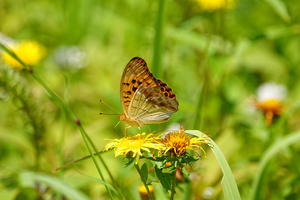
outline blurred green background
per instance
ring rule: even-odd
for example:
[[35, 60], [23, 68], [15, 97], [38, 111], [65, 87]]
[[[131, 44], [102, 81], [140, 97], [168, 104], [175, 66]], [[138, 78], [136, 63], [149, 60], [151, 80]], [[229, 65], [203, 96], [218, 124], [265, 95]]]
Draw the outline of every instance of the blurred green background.
[[[101, 99], [122, 113], [119, 90], [121, 77], [124, 68], [131, 58], [138, 56], [144, 59], [155, 76], [168, 84], [176, 95], [179, 102], [179, 111], [173, 114], [168, 122], [155, 126], [151, 126], [151, 130], [162, 131], [174, 123], [179, 123], [187, 129], [196, 129], [205, 132], [218, 144], [228, 160], [238, 185], [242, 199], [249, 199], [254, 178], [264, 152], [277, 140], [299, 129], [300, 69], [300, 0], [250, 0], [228, 1], [232, 3], [229, 7], [213, 8], [206, 7], [209, 1], [193, 0], [186, 1], [170, 0], [165, 1], [165, 15], [161, 18], [163, 35], [159, 36], [161, 49], [157, 50], [155, 36], [158, 30], [157, 25], [159, 1], [153, 0], [137, 1], [132, 0], [122, 1], [80, 0], [66, 1], [32, 0], [28, 1], [10, 0], [0, 0], [0, 30], [3, 41], [12, 41], [34, 40], [46, 47], [46, 55], [33, 69], [46, 83], [55, 92], [62, 97], [66, 95], [67, 86], [65, 77], [69, 80], [68, 100], [70, 106], [100, 151], [108, 141], [104, 140], [123, 137], [125, 124], [121, 123], [114, 131], [114, 126], [119, 122], [117, 116], [99, 115], [99, 112], [108, 113], [116, 113], [98, 101]], [[0, 108], [0, 199], [15, 199], [26, 193], [35, 194], [30, 189], [35, 188], [30, 177], [24, 178], [27, 172], [41, 172], [53, 177], [59, 177], [75, 190], [83, 193], [91, 199], [108, 199], [105, 188], [102, 184], [82, 174], [99, 178], [92, 160], [88, 160], [61, 172], [52, 173], [52, 170], [65, 163], [89, 154], [77, 127], [64, 119], [63, 111], [49, 99], [41, 86], [25, 71], [16, 71], [1, 63]], [[259, 195], [261, 199], [300, 199], [300, 178], [299, 143], [282, 150], [271, 160], [264, 171]], [[202, 158], [189, 169], [191, 174], [176, 195], [178, 199], [224, 199], [221, 188], [221, 171], [211, 152], [207, 149], [207, 159]], [[273, 82], [287, 86], [288, 94], [285, 100], [285, 111], [282, 117], [278, 117], [270, 127], [266, 125], [263, 112], [252, 112], [248, 100], [256, 95], [257, 87], [265, 82]], [[124, 168], [125, 161], [120, 157], [115, 158], [113, 152], [103, 154], [104, 159], [123, 189], [126, 199], [139, 199], [137, 187], [142, 184], [135, 170]], [[38, 192], [42, 199], [55, 199], [56, 189], [44, 183], [38, 186]], [[129, 128], [129, 134], [137, 134], [138, 128]], [[70, 61], [63, 60], [69, 56], [78, 58]], [[34, 132], [37, 128], [41, 133], [37, 139]], [[222, 1], [210, 1], [219, 6]], [[38, 199], [28, 195], [25, 199]], [[155, 191], [163, 191], [157, 185]], [[3, 77], [4, 70], [9, 74]], [[162, 60], [157, 59], [156, 52]], [[141, 130], [148, 131], [147, 126]]]

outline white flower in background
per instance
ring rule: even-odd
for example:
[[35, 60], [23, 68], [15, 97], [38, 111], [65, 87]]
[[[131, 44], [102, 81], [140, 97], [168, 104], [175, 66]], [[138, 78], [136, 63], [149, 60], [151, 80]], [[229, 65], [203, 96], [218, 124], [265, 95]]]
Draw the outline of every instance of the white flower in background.
[[262, 103], [271, 100], [281, 101], [286, 97], [287, 93], [287, 90], [285, 86], [274, 83], [265, 83], [261, 85], [260, 85], [257, 91], [257, 100]]
[[15, 43], [16, 43], [16, 41], [9, 37], [8, 37], [2, 33], [0, 31], [0, 42], [6, 45], [10, 45], [9, 46]]
[[254, 103], [255, 107], [263, 111], [264, 111], [267, 125], [271, 125], [274, 116], [277, 115], [281, 115], [281, 114], [283, 110], [283, 101], [287, 94], [287, 88], [283, 85], [278, 84], [274, 83], [263, 83], [257, 90], [257, 97], [255, 102]]
[[87, 66], [88, 62], [88, 60], [85, 52], [81, 51], [79, 47], [75, 46], [60, 46], [55, 49], [53, 54], [54, 56], [55, 62], [62, 68], [69, 71], [77, 71], [82, 68]]

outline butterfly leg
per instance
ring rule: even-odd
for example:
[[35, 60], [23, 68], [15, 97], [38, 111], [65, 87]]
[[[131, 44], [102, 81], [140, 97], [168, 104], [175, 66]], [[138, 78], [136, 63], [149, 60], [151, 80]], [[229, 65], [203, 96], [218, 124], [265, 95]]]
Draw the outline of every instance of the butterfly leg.
[[138, 128], [140, 132], [141, 135], [141, 129], [139, 125]]
[[124, 139], [126, 137], [127, 133], [127, 129], [131, 127], [132, 126], [126, 126], [125, 128], [125, 132]]
[[120, 121], [115, 125], [114, 130], [118, 135], [120, 133], [117, 133], [116, 128], [119, 124], [120, 122]]

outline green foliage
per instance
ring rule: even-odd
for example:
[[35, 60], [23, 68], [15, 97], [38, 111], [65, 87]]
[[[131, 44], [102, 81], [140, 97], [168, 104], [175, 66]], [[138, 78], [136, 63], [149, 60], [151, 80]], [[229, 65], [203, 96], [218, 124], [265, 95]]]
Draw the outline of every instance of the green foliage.
[[144, 163], [141, 168], [142, 174], [145, 179], [145, 182], [147, 182], [148, 178], [148, 168], [146, 163]]
[[[162, 132], [175, 122], [189, 129], [200, 130], [211, 137], [215, 144], [209, 147], [203, 147], [207, 152], [206, 158], [186, 152], [186, 157], [179, 160], [166, 156], [154, 158], [150, 156], [140, 158], [141, 172], [147, 183], [154, 185], [156, 199], [165, 198], [176, 184], [175, 199], [187, 199], [189, 195], [193, 199], [223, 199], [233, 179], [228, 184], [226, 175], [221, 185], [223, 174], [214, 155], [218, 146], [230, 166], [242, 199], [299, 199], [300, 175], [298, 135], [299, 129], [300, 69], [299, 0], [270, 0], [260, 1], [240, 0], [230, 9], [208, 11], [198, 0], [184, 1], [131, 1], [98, 1], [94, 0], [58, 1], [30, 1], [2, 0], [0, 4], [0, 32], [1, 52], [9, 52], [18, 59], [7, 47], [16, 42], [35, 40], [47, 47], [46, 57], [35, 66], [28, 66], [24, 62], [25, 70], [16, 71], [0, 61], [0, 199], [35, 199], [45, 194], [43, 188], [48, 188], [46, 194], [61, 200], [66, 196], [73, 199], [81, 197], [92, 199], [138, 199], [137, 186], [143, 182], [134, 168], [124, 168], [126, 161], [120, 157], [115, 158], [112, 151], [93, 155], [105, 146], [107, 139], [124, 137], [124, 123], [114, 128], [118, 121], [116, 116], [98, 116], [98, 112], [113, 113], [110, 109], [99, 103], [100, 98], [118, 111], [123, 112], [119, 98], [120, 79], [125, 65], [132, 57], [139, 56], [145, 59], [151, 72], [171, 87], [179, 102], [179, 111], [171, 115], [169, 121], [158, 125], [150, 125], [151, 131]], [[282, 115], [275, 117], [271, 126], [265, 125], [265, 114], [259, 110], [253, 111], [251, 101], [257, 94], [257, 88], [266, 81], [285, 85], [288, 91]], [[60, 46], [77, 47], [84, 53], [60, 62], [70, 54], [62, 54], [58, 59], [55, 55]], [[59, 166], [90, 154], [94, 161], [85, 159], [55, 173], [51, 172]], [[23, 187], [16, 177], [24, 171], [30, 172], [32, 184]], [[185, 181], [173, 180], [177, 165]], [[134, 127], [127, 130], [129, 135], [139, 131]], [[132, 166], [136, 160], [132, 159], [126, 164]], [[141, 131], [149, 132], [146, 125]], [[169, 161], [173, 165], [165, 166]]]
[[168, 173], [163, 173], [160, 168], [156, 165], [155, 164], [155, 169], [156, 175], [161, 184], [165, 190], [166, 191], [170, 191], [171, 187], [171, 175]]

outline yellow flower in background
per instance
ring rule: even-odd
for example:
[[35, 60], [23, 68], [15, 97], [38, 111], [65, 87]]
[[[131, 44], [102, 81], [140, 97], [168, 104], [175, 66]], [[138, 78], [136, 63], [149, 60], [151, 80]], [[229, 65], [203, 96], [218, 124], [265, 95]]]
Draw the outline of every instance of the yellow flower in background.
[[[33, 65], [37, 64], [44, 56], [46, 51], [45, 47], [38, 43], [39, 42], [27, 40], [29, 41], [24, 41], [18, 44], [14, 44], [10, 46], [11, 50], [25, 63], [30, 66]], [[2, 57], [2, 61], [8, 65], [19, 70], [24, 68], [22, 64], [21, 64], [15, 59], [8, 54], [4, 52], [2, 52], [1, 57]]]
[[[143, 185], [145, 184], [141, 185], [140, 185], [138, 189], [140, 195], [142, 200], [149, 200], [150, 198], [147, 191], [146, 187]], [[152, 185], [148, 185], [148, 187], [149, 191], [152, 196], [154, 195], [154, 187]]]
[[203, 11], [204, 10], [210, 12], [216, 11], [217, 10], [226, 9], [230, 9], [234, 7], [235, 3], [235, 1], [233, 0], [196, 0], [200, 5]]
[[163, 154], [167, 153], [168, 152], [173, 153], [177, 155], [181, 155], [185, 153], [185, 151], [189, 149], [192, 150], [197, 153], [197, 148], [201, 149], [204, 153], [206, 156], [204, 149], [199, 145], [202, 144], [207, 144], [206, 139], [203, 137], [194, 137], [187, 135], [184, 131], [182, 127], [179, 131], [173, 131], [166, 134], [158, 142], [162, 144], [161, 152], [165, 152]]
[[284, 85], [280, 85], [275, 83], [263, 83], [257, 90], [257, 97], [255, 101], [254, 102], [254, 106], [258, 109], [262, 110], [265, 113], [266, 123], [269, 127], [273, 121], [273, 117], [277, 115], [278, 116], [282, 114], [283, 110], [283, 99], [286, 97], [287, 91], [286, 87]]
[[113, 140], [104, 147], [104, 151], [106, 151], [110, 149], [114, 149], [115, 151], [115, 157], [119, 156], [120, 155], [129, 156], [133, 158], [136, 157], [136, 164], [139, 160], [140, 156], [142, 156], [142, 151], [150, 152], [150, 149], [159, 149], [160, 145], [160, 144], [155, 143], [156, 137], [152, 134], [145, 135], [147, 134], [145, 133], [141, 133], [143, 134], [138, 134], [134, 136], [131, 136], [125, 137], [121, 139], [115, 139]]

